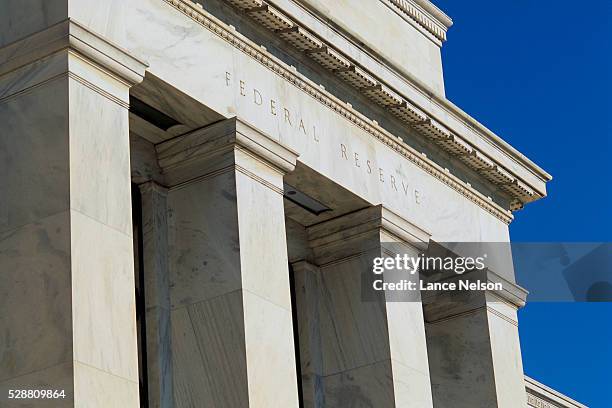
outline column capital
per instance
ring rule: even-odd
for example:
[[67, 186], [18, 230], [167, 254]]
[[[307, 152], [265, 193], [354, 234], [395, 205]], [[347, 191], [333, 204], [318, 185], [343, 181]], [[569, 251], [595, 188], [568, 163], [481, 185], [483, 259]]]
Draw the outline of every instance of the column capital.
[[315, 273], [319, 271], [319, 267], [316, 265], [306, 260], [299, 260], [291, 263], [291, 266], [295, 272], [315, 272]]
[[[348, 256], [371, 249], [379, 248], [382, 243], [388, 243], [404, 245], [408, 245], [418, 250], [426, 250], [431, 234], [395, 213], [382, 205], [376, 205], [323, 222], [307, 228], [309, 242], [319, 260]], [[385, 249], [393, 251], [392, 246]]]
[[152, 193], [156, 193], [165, 197], [167, 196], [168, 192], [168, 188], [152, 180], [148, 181], [138, 185], [139, 191], [140, 189], [141, 194]]
[[455, 274], [449, 278], [444, 279], [445, 282], [453, 282], [458, 283], [459, 280], [492, 284], [501, 284], [501, 290], [496, 289], [455, 291], [428, 291], [422, 293], [422, 299], [426, 320], [432, 322], [465, 315], [484, 308], [513, 324], [517, 325], [515, 311], [525, 305], [528, 291], [517, 284], [506, 279], [492, 270], [488, 269], [479, 270], [477, 269], [463, 274]]
[[129, 86], [141, 82], [144, 77], [145, 71], [148, 65], [122, 48], [87, 28], [82, 24], [72, 18], [68, 18], [43, 30], [8, 45], [0, 49], [0, 76], [62, 51], [68, 51], [103, 69]]
[[376, 205], [320, 223], [308, 228], [308, 236], [312, 246], [319, 246], [329, 244], [340, 240], [345, 241], [368, 232], [384, 233], [382, 237], [384, 242], [397, 242], [406, 243], [425, 248], [431, 234], [395, 213], [382, 205]]
[[[240, 118], [233, 117], [191, 132], [159, 144], [156, 147], [159, 165], [169, 185], [176, 185], [233, 166], [238, 170], [257, 176], [259, 172], [248, 159], [254, 159], [256, 163], [262, 164], [276, 173], [283, 175], [293, 170], [297, 161], [298, 153], [282, 144], [265, 133], [256, 129]], [[274, 188], [282, 192], [282, 186], [271, 186]], [[266, 184], [266, 180], [261, 180]]]

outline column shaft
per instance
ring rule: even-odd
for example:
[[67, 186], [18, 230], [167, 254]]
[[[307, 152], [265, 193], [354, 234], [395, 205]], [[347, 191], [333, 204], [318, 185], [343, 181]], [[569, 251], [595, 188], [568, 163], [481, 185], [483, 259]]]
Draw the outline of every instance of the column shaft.
[[167, 189], [152, 181], [140, 185], [142, 216], [141, 225], [143, 282], [141, 282], [141, 289], [144, 295], [145, 308], [144, 312], [146, 332], [146, 361], [144, 365], [147, 371], [148, 404], [150, 408], [172, 408], [172, 357], [170, 319], [170, 297], [168, 255], [167, 207]]
[[0, 329], [0, 406], [15, 403], [6, 401], [8, 389], [38, 389], [65, 390], [65, 398], [41, 401], [49, 406], [107, 407], [112, 406], [137, 407], [139, 402], [136, 339], [128, 126], [128, 88], [143, 77], [145, 65], [69, 19], [59, 24], [0, 50], [0, 121], [3, 125], [0, 135], [0, 235]]
[[321, 284], [321, 271], [317, 266], [306, 261], [300, 261], [292, 264], [294, 278], [297, 314], [298, 336], [302, 395], [305, 408], [322, 408], [326, 406], [323, 384], [324, 377], [322, 356], [319, 308], [321, 307], [321, 299], [319, 291]]

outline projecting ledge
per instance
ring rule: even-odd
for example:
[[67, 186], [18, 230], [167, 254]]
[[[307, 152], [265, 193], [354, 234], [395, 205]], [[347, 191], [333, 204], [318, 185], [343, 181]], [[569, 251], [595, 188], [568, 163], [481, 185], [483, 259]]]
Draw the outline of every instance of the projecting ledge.
[[148, 64], [142, 61], [127, 51], [92, 31], [73, 19], [66, 19], [44, 30], [10, 44], [0, 49], [0, 76], [36, 61], [63, 50], [69, 50], [79, 54], [87, 60], [110, 72], [124, 81], [130, 86], [142, 81]]
[[[219, 166], [232, 164], [237, 166], [246, 165], [244, 160], [241, 165], [238, 153], [230, 158], [227, 153], [240, 152], [279, 173], [284, 174], [293, 170], [297, 161], [298, 153], [282, 144], [265, 133], [258, 130], [239, 118], [233, 117], [164, 142], [156, 146], [159, 164], [171, 185], [208, 173]], [[231, 160], [227, 163], [220, 158], [223, 156]], [[277, 186], [281, 191], [283, 186]]]

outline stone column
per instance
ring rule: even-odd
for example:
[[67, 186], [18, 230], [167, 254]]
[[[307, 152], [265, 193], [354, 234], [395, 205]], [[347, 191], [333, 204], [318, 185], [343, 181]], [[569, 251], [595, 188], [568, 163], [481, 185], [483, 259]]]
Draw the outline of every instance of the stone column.
[[65, 398], [36, 400], [37, 406], [66, 407], [139, 407], [136, 337], [128, 123], [129, 87], [143, 79], [145, 65], [103, 38], [71, 20], [63, 21], [0, 48], [0, 271], [0, 406], [31, 406], [34, 400], [7, 400], [8, 389], [39, 389], [65, 391]]
[[[301, 358], [307, 356], [302, 363], [302, 375], [304, 399], [308, 407], [350, 407], [354, 406], [393, 407], [432, 407], [432, 401], [422, 309], [419, 292], [415, 291], [403, 298], [391, 293], [370, 291], [374, 275], [372, 269], [374, 257], [393, 257], [397, 254], [416, 256], [420, 249], [428, 240], [428, 234], [381, 206], [375, 206], [318, 224], [307, 229], [316, 267], [302, 263], [295, 264], [296, 287]], [[384, 281], [391, 280], [391, 276], [383, 275]]]
[[168, 187], [171, 316], [173, 360], [174, 400], [176, 406], [255, 407], [298, 407], [298, 400], [283, 199], [283, 175], [294, 168], [297, 154], [237, 119], [229, 119], [158, 145], [158, 158]]
[[145, 303], [146, 349], [146, 364], [148, 387], [148, 402], [150, 408], [172, 408], [172, 364], [170, 318], [170, 298], [167, 229], [167, 189], [153, 181], [149, 181], [139, 185], [141, 197], [142, 217], [141, 223], [142, 229], [142, 253], [143, 283], [141, 289], [144, 293]]
[[525, 304], [527, 292], [516, 284], [507, 280], [490, 270], [475, 271], [455, 276], [448, 281], [467, 280], [473, 282], [497, 282], [503, 284], [503, 291], [442, 292], [428, 295], [423, 298], [429, 361], [435, 407], [471, 408], [476, 406], [510, 408], [527, 406], [517, 320], [517, 309]]
[[300, 261], [292, 264], [295, 288], [295, 299], [298, 330], [299, 355], [301, 379], [302, 395], [305, 408], [325, 407], [325, 398], [323, 384], [323, 358], [322, 353], [319, 309], [321, 305], [320, 287], [322, 282], [320, 269], [315, 265], [306, 261]]

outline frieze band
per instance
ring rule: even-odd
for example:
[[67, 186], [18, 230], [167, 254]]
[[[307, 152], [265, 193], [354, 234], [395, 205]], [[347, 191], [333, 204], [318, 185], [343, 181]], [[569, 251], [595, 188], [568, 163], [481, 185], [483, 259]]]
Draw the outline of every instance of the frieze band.
[[366, 118], [348, 104], [341, 101], [309, 80], [290, 68], [257, 45], [244, 38], [234, 30], [226, 26], [194, 3], [186, 0], [162, 0], [197, 22], [236, 48], [257, 61], [270, 70], [332, 110], [379, 140], [428, 173], [453, 189], [508, 225], [514, 218], [511, 212], [505, 209], [455, 176], [447, 172], [438, 165], [413, 149], [372, 121]]

